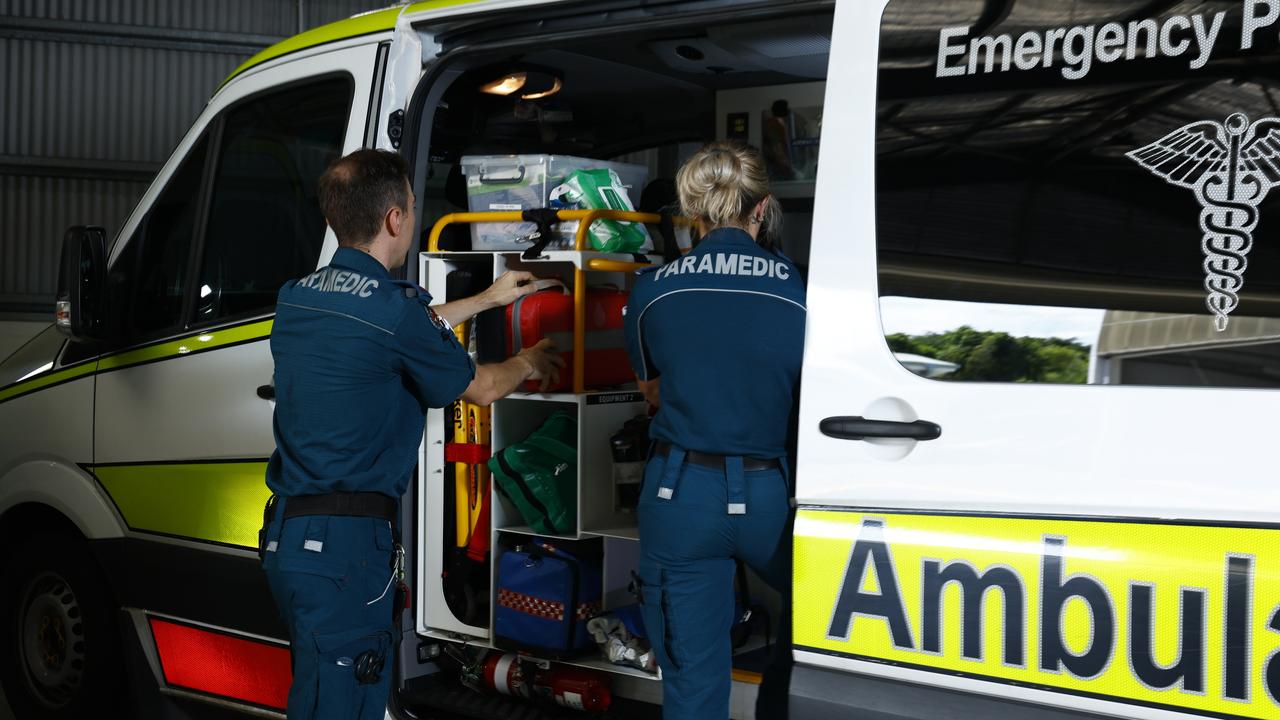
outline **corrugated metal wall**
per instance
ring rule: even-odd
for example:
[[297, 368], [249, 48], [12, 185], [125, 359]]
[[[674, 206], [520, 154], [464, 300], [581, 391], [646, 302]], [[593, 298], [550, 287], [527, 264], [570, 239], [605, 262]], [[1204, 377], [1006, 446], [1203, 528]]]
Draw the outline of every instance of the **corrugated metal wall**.
[[220, 82], [249, 55], [298, 31], [389, 4], [388, 0], [25, 0], [0, 0], [0, 316], [22, 313], [45, 314], [51, 309], [62, 233], [71, 224], [101, 224], [114, 236], [167, 156]]

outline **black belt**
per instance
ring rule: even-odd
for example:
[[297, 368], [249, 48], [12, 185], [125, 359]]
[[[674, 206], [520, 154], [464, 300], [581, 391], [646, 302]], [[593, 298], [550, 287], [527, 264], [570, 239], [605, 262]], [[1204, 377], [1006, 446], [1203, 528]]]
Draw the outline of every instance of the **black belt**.
[[[685, 462], [691, 464], [724, 471], [726, 456], [690, 450], [685, 451]], [[748, 457], [743, 457], [743, 472], [749, 472], [780, 469], [781, 465], [777, 459], [760, 459]], [[664, 441], [657, 441], [654, 449], [655, 453], [666, 457], [671, 449], [671, 444]]]
[[285, 500], [284, 519], [302, 516], [311, 516], [322, 515], [368, 517], [387, 520], [394, 526], [397, 522], [398, 509], [396, 500], [384, 494], [375, 492], [335, 492], [326, 494], [292, 496]]

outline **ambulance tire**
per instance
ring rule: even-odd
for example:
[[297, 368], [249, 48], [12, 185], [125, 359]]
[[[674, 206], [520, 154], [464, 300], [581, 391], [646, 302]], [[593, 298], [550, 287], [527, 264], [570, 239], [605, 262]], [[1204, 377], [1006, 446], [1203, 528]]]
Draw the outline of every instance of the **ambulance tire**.
[[0, 570], [0, 683], [14, 717], [26, 720], [65, 720], [94, 717], [122, 717], [128, 694], [118, 626], [104, 574], [93, 561], [84, 540], [43, 529], [18, 540], [9, 561]]

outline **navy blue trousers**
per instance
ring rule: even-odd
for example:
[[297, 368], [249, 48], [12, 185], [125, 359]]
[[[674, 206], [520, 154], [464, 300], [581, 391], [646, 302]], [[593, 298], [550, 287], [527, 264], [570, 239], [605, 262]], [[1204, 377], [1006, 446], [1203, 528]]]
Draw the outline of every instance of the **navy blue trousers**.
[[[791, 496], [787, 474], [773, 469], [738, 474], [736, 481], [731, 473], [686, 463], [667, 471], [668, 459], [657, 455], [648, 461], [638, 514], [641, 546], [640, 577], [646, 631], [663, 673], [663, 720], [725, 720], [729, 717], [732, 664], [730, 630], [735, 618], [734, 577], [738, 557], [784, 596], [784, 607], [789, 605]], [[763, 681], [757, 706], [757, 717], [766, 720], [785, 719], [790, 666], [789, 617], [777, 618], [776, 656]], [[739, 515], [727, 512], [731, 497], [735, 505], [746, 504]]]
[[[263, 564], [277, 607], [289, 626], [293, 665], [293, 681], [289, 691], [287, 714], [289, 720], [382, 720], [385, 714], [393, 671], [393, 642], [392, 607], [396, 588], [387, 586], [393, 573], [394, 542], [389, 522], [365, 517], [305, 516], [282, 521], [285, 499], [281, 500], [267, 534], [267, 552]], [[382, 668], [375, 683], [358, 681], [356, 667], [366, 652], [382, 659]]]

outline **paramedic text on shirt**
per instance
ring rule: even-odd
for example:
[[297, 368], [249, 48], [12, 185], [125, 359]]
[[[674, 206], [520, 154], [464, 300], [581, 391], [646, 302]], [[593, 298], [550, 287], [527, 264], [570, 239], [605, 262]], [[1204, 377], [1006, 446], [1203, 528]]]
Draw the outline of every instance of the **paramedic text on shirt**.
[[[659, 408], [650, 430], [655, 446], [646, 470], [639, 509], [641, 557], [639, 572], [646, 630], [663, 672], [665, 720], [723, 720], [729, 716], [735, 559], [743, 561], [785, 596], [790, 581], [790, 482], [786, 449], [790, 421], [797, 398], [805, 328], [805, 288], [794, 264], [773, 247], [781, 211], [769, 191], [765, 161], [757, 149], [736, 143], [715, 143], [700, 150], [678, 171], [677, 184], [683, 214], [697, 220], [703, 239], [686, 257], [638, 275], [624, 316], [628, 350], [645, 396]], [[760, 688], [756, 718], [785, 719], [789, 661], [788, 618], [776, 618], [779, 651]]]
[[562, 362], [549, 343], [526, 349], [503, 363], [476, 367], [449, 327], [483, 310], [504, 305], [535, 290], [527, 273], [506, 273], [477, 296], [433, 307], [430, 295], [412, 283], [394, 279], [390, 271], [403, 264], [414, 239], [414, 204], [404, 159], [393, 153], [364, 149], [333, 162], [320, 179], [320, 206], [340, 245], [328, 266], [306, 277], [288, 282], [280, 291], [271, 339], [276, 399], [274, 433], [277, 448], [268, 465], [266, 482], [274, 494], [265, 513], [260, 552], [273, 596], [289, 628], [293, 659], [293, 681], [288, 698], [289, 719], [380, 720], [385, 715], [395, 653], [392, 608], [402, 556], [394, 532], [399, 498], [405, 493], [423, 434], [426, 408], [445, 406], [460, 397], [486, 406], [530, 379], [556, 380]]

